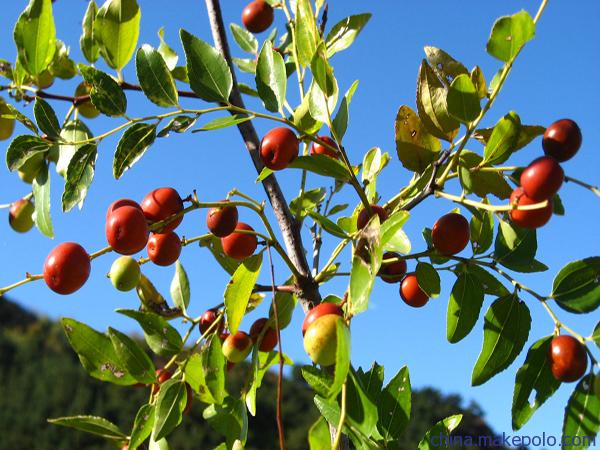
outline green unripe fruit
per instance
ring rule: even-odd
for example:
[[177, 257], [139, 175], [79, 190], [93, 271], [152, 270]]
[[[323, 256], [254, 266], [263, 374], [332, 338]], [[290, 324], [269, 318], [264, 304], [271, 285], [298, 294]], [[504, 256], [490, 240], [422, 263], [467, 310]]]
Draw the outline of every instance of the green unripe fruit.
[[54, 76], [47, 70], [46, 70], [41, 73], [35, 77], [34, 83], [41, 89], [45, 89], [51, 86], [54, 82]]
[[[98, 116], [100, 113], [90, 100], [79, 104], [78, 103], [77, 108], [80, 114], [84, 117], [92, 119]], [[81, 82], [77, 87], [75, 93], [76, 97], [88, 95], [90, 94], [91, 88], [86, 82]]]
[[343, 318], [336, 314], [327, 314], [316, 319], [307, 329], [304, 338], [304, 349], [314, 363], [324, 366], [330, 366], [334, 364], [336, 360], [337, 340], [337, 323], [341, 321], [343, 322]]
[[138, 262], [133, 258], [129, 256], [121, 256], [114, 261], [111, 267], [110, 273], [109, 275], [112, 283], [115, 288], [121, 291], [129, 291], [138, 286], [141, 276], [141, 271]]
[[30, 230], [34, 226], [33, 215], [35, 208], [34, 206], [29, 200], [19, 199], [10, 206], [9, 213], [9, 223], [12, 229], [20, 233], [24, 233]]
[[[0, 117], [0, 140], [5, 140], [9, 138], [12, 134], [14, 130], [15, 124], [15, 118], [6, 118]], [[3, 98], [0, 98], [0, 116], [11, 113]]]
[[31, 184], [37, 175], [44, 165], [44, 156], [41, 152], [33, 156], [27, 160], [25, 162], [18, 170], [18, 175], [21, 180], [27, 184]]

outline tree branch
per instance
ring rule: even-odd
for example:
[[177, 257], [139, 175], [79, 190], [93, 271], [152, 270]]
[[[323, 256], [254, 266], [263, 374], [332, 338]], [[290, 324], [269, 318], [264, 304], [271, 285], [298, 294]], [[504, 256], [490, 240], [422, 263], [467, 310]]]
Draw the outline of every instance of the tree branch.
[[[303, 308], [306, 312], [313, 305], [320, 303], [321, 299], [317, 284], [311, 274], [309, 266], [306, 258], [299, 227], [290, 211], [287, 203], [275, 176], [270, 174], [262, 183], [280, 228], [289, 257], [301, 275], [297, 282], [299, 290], [298, 295]], [[231, 104], [244, 109], [245, 106], [238, 87], [232, 62], [219, 0], [205, 0], [214, 42], [216, 47], [224, 56], [231, 70], [233, 78], [233, 86], [230, 98]], [[237, 125], [258, 174], [264, 167], [259, 155], [260, 141], [251, 120]]]

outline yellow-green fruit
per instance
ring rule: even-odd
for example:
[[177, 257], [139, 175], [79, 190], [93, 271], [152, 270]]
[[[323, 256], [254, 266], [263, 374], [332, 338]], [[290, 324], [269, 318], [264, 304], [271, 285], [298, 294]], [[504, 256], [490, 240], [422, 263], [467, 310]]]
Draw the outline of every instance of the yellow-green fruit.
[[226, 338], [222, 345], [222, 353], [229, 362], [236, 363], [243, 361], [249, 354], [252, 348], [253, 342], [251, 337], [246, 333], [241, 331], [237, 331], [236, 334], [230, 335]]
[[144, 305], [151, 309], [157, 305], [161, 305], [166, 303], [166, 300], [164, 298], [157, 290], [150, 280], [145, 276], [141, 273], [140, 279], [137, 285], [136, 290], [139, 298]]
[[594, 382], [594, 391], [597, 397], [600, 399], [600, 371], [599, 373], [595, 375]]
[[35, 210], [34, 206], [29, 200], [19, 199], [10, 206], [9, 213], [9, 223], [12, 229], [20, 233], [24, 233], [28, 231], [32, 228], [34, 223], [33, 218], [33, 214]]
[[45, 89], [51, 86], [54, 82], [54, 76], [47, 70], [45, 70], [35, 78], [35, 84], [41, 89]]
[[[77, 105], [77, 108], [80, 114], [85, 117], [91, 119], [97, 117], [100, 113], [92, 103], [91, 100]], [[75, 92], [75, 96], [82, 96], [89, 95], [91, 89], [88, 83], [82, 81], [77, 87]]]
[[129, 291], [137, 287], [140, 281], [141, 275], [140, 267], [137, 261], [133, 258], [129, 256], [121, 256], [114, 261], [111, 267], [110, 273], [109, 275], [112, 283], [115, 288], [121, 291]]
[[304, 338], [304, 349], [314, 363], [324, 366], [330, 366], [334, 364], [336, 359], [337, 339], [337, 323], [344, 319], [336, 314], [328, 314], [320, 317], [313, 322], [306, 331]]
[[[0, 140], [5, 140], [9, 138], [12, 134], [14, 130], [15, 124], [15, 118], [6, 118], [0, 117]], [[1, 97], [0, 99], [0, 116], [11, 113], [11, 112], [5, 102]]]
[[31, 184], [43, 166], [44, 164], [44, 156], [41, 152], [33, 156], [26, 161], [18, 170], [18, 175], [21, 180], [28, 184]]

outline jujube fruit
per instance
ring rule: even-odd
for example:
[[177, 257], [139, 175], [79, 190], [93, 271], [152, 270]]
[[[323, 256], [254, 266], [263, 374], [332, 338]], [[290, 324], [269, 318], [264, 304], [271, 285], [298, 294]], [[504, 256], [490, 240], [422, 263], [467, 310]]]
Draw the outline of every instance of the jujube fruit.
[[319, 304], [310, 310], [306, 315], [303, 322], [302, 327], [302, 334], [305, 335], [306, 331], [311, 324], [317, 319], [325, 315], [333, 314], [342, 317], [343, 315], [343, 311], [341, 307], [333, 303], [326, 302]]
[[343, 318], [335, 314], [328, 314], [320, 317], [313, 322], [308, 328], [304, 336], [304, 349], [314, 363], [318, 364], [324, 367], [334, 365], [336, 360], [337, 340], [337, 324], [340, 323], [344, 326]]
[[255, 0], [248, 4], [244, 9], [242, 13], [242, 22], [247, 30], [253, 33], [260, 33], [268, 29], [272, 25], [274, 18], [274, 12], [272, 7], [264, 0]]
[[[407, 270], [407, 264], [405, 260], [398, 260], [400, 261], [389, 263], [382, 263], [381, 267], [378, 273], [382, 280], [388, 283], [393, 283], [400, 282], [406, 274]], [[386, 252], [383, 256], [383, 260], [396, 258], [400, 255], [390, 252]]]
[[113, 212], [117, 209], [123, 206], [131, 206], [136, 208], [142, 211], [141, 207], [138, 203], [133, 200], [125, 198], [122, 198], [117, 200], [110, 204], [107, 210], [106, 217], [107, 221], [112, 212]]
[[121, 256], [114, 261], [111, 267], [109, 274], [110, 279], [114, 287], [120, 291], [129, 291], [137, 287], [141, 278], [141, 272], [139, 264], [136, 260], [129, 256]]
[[[8, 118], [0, 117], [0, 140], [5, 140], [9, 138], [12, 134], [14, 130], [15, 124], [15, 118]], [[0, 116], [5, 115], [11, 114], [10, 110], [3, 98], [0, 97]]]
[[562, 382], [574, 382], [581, 378], [586, 372], [588, 362], [585, 348], [578, 340], [571, 336], [567, 335], [561, 335], [553, 338], [550, 344], [548, 358], [551, 371], [555, 379]]
[[552, 198], [559, 190], [564, 180], [564, 171], [558, 162], [552, 156], [543, 156], [531, 162], [527, 168], [522, 173], [520, 179], [521, 186], [528, 197], [536, 202], [540, 202]]
[[432, 229], [432, 241], [433, 245], [441, 255], [453, 255], [458, 253], [466, 247], [470, 238], [470, 231], [469, 224], [466, 218], [460, 214], [454, 213], [450, 213], [443, 216], [436, 221]]
[[214, 235], [218, 237], [225, 237], [232, 233], [235, 229], [238, 222], [238, 211], [236, 206], [232, 205], [233, 206], [225, 206], [212, 208], [208, 211], [206, 220], [209, 231]]
[[365, 227], [369, 221], [371, 217], [376, 213], [379, 217], [380, 223], [383, 223], [388, 218], [388, 214], [383, 207], [377, 205], [371, 204], [370, 206], [373, 214], [369, 214], [368, 210], [366, 208], [361, 210], [358, 215], [357, 220], [357, 229], [361, 229]]
[[222, 351], [226, 359], [231, 362], [236, 363], [243, 361], [249, 354], [253, 345], [252, 339], [248, 334], [242, 331], [238, 331], [237, 333], [227, 336], [222, 345]]
[[290, 163], [296, 159], [299, 149], [299, 142], [295, 133], [288, 128], [282, 127], [271, 129], [263, 138], [260, 147], [260, 153], [261, 159], [265, 166], [272, 170], [281, 170], [287, 167]]
[[331, 138], [327, 136], [320, 136], [317, 138], [319, 142], [314, 142], [311, 147], [311, 155], [317, 154], [321, 154], [337, 159], [339, 158], [337, 151], [331, 149], [322, 144], [326, 144], [331, 147], [338, 149], [338, 146], [335, 141]]
[[147, 246], [148, 256], [152, 262], [160, 266], [168, 266], [176, 262], [180, 255], [182, 246], [179, 236], [174, 232], [170, 231], [170, 232], [158, 234], [159, 233], [154, 234], [149, 238]]
[[106, 223], [106, 237], [109, 244], [118, 254], [130, 255], [141, 251], [146, 245], [148, 241], [149, 228], [144, 215], [140, 210], [132, 206], [123, 206], [113, 211], [110, 215]]
[[[259, 346], [259, 350], [263, 352], [269, 352], [274, 349], [278, 342], [277, 331], [270, 326], [265, 332]], [[253, 341], [258, 344], [258, 339], [262, 331], [268, 322], [268, 318], [260, 318], [255, 321], [252, 325], [250, 329], [249, 333]]]
[[43, 272], [44, 279], [48, 287], [56, 293], [64, 295], [70, 294], [81, 288], [85, 283], [90, 275], [91, 267], [90, 256], [81, 245], [71, 242], [65, 242], [57, 246], [50, 252], [45, 261]]
[[18, 171], [18, 175], [21, 180], [26, 183], [31, 184], [45, 164], [44, 159], [44, 153], [37, 153], [28, 159], [19, 167]]
[[[211, 327], [218, 317], [218, 310], [214, 309], [209, 309], [203, 313], [200, 319], [199, 326], [200, 332], [203, 334]], [[218, 335], [222, 333], [224, 328], [224, 321], [220, 320], [219, 324], [216, 329], [215, 333]]]
[[252, 227], [242, 222], [238, 222], [235, 231], [229, 235], [221, 239], [221, 242], [224, 253], [228, 256], [237, 260], [242, 260], [252, 255], [257, 247], [258, 243], [256, 235], [252, 234], [239, 233], [238, 230], [249, 231], [254, 231]]
[[165, 382], [169, 380], [173, 375], [174, 374], [170, 371], [165, 369], [156, 369], [155, 372], [157, 379], [157, 383], [153, 383], [151, 390], [152, 394], [156, 394], [160, 389], [160, 385]]
[[561, 119], [550, 125], [546, 130], [543, 137], [542, 144], [545, 154], [554, 157], [557, 161], [562, 162], [569, 160], [576, 154], [580, 147], [582, 142], [582, 136], [581, 131], [577, 123], [569, 119]]
[[[162, 187], [154, 190], [145, 196], [141, 204], [141, 207], [147, 219], [152, 223], [164, 220], [175, 214], [181, 212], [184, 208], [182, 200], [178, 193], [175, 189], [168, 187]], [[183, 220], [183, 216], [179, 216], [160, 229], [154, 231], [163, 233], [174, 230]]]
[[[541, 208], [529, 210], [523, 210], [513, 209], [508, 212], [512, 223], [522, 228], [529, 229], [533, 229], [538, 228], [546, 224], [550, 219], [552, 215], [553, 209], [552, 199], [549, 199], [547, 205]], [[511, 193], [510, 200], [510, 205], [524, 206], [539, 203], [529, 198], [525, 193], [522, 187], [518, 187]]]
[[[87, 101], [77, 104], [77, 108], [79, 112], [83, 117], [92, 119], [96, 117], [100, 114], [100, 112], [89, 99]], [[77, 87], [75, 93], [76, 97], [86, 96], [90, 94], [91, 90], [91, 86], [87, 82], [83, 81]]]
[[415, 274], [408, 274], [404, 279], [401, 284], [400, 289], [400, 294], [403, 301], [409, 306], [417, 308], [422, 307], [428, 302], [429, 298], [427, 294], [422, 290], [418, 284], [417, 278]]
[[11, 204], [9, 211], [9, 224], [13, 230], [20, 233], [24, 233], [30, 230], [34, 226], [33, 214], [35, 211], [35, 207], [29, 200], [19, 199]]

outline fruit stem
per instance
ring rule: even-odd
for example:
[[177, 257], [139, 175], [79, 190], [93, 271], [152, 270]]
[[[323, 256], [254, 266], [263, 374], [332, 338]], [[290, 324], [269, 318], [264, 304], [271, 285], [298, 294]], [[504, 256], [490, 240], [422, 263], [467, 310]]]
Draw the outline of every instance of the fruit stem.
[[565, 181], [568, 182], [572, 182], [587, 189], [588, 189], [598, 196], [600, 196], [600, 188], [597, 187], [582, 181], [569, 176], [565, 176]]
[[340, 441], [342, 434], [342, 429], [344, 425], [346, 418], [346, 402], [347, 384], [346, 380], [342, 386], [341, 395], [341, 401], [340, 418], [337, 426], [335, 438], [332, 444], [332, 450], [337, 450], [339, 446]]
[[435, 191], [435, 196], [445, 198], [456, 203], [472, 206], [479, 209], [494, 212], [499, 212], [517, 210], [533, 210], [545, 208], [547, 205], [547, 200], [542, 202], [529, 205], [492, 205], [463, 198], [462, 196], [458, 196], [441, 191]]

